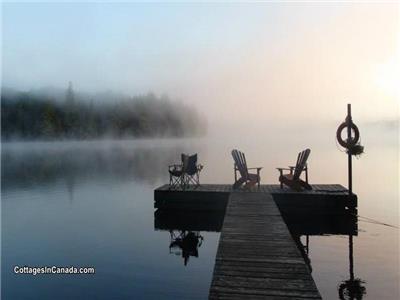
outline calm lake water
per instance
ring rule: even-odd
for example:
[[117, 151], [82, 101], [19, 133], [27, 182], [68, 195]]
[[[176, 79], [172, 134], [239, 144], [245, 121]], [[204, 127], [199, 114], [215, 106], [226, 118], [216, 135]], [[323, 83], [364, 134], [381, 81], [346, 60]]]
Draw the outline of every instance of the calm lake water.
[[[200, 231], [198, 253], [191, 253], [186, 263], [179, 248], [170, 248], [171, 236], [182, 233], [167, 222], [161, 226], [155, 218], [153, 204], [153, 190], [160, 185], [168, 182], [167, 165], [178, 162], [181, 152], [198, 153], [200, 162], [206, 166], [200, 177], [203, 183], [231, 183], [233, 179], [231, 149], [237, 147], [246, 153], [249, 165], [262, 166], [262, 183], [277, 183], [278, 174], [274, 167], [292, 165], [298, 152], [307, 146], [312, 149], [309, 165], [311, 183], [338, 183], [346, 185], [346, 155], [337, 149], [333, 136], [318, 135], [302, 137], [298, 134], [262, 141], [252, 136], [238, 139], [225, 137], [221, 140], [218, 136], [196, 139], [174, 139], [123, 141], [62, 142], [21, 142], [2, 143], [2, 299], [206, 299], [211, 281], [219, 233], [210, 231]], [[367, 153], [358, 160], [354, 160], [354, 190], [359, 196], [359, 215], [393, 225], [398, 227], [399, 193], [397, 131], [383, 135], [374, 130], [362, 138]], [[399, 229], [360, 218], [358, 222], [358, 235], [353, 238], [354, 277], [361, 279], [365, 292], [362, 299], [399, 299]], [[338, 299], [341, 282], [349, 279], [349, 239], [346, 235], [311, 236], [309, 238], [309, 254], [313, 276], [324, 299]], [[14, 266], [94, 266], [97, 272], [93, 275], [18, 275], [13, 272]]]

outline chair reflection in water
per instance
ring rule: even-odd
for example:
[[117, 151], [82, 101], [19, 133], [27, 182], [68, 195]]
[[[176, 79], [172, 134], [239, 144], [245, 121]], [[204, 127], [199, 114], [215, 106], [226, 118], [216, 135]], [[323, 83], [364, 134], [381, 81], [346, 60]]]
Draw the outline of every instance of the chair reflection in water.
[[170, 230], [170, 238], [171, 238], [169, 247], [170, 253], [173, 253], [177, 255], [181, 254], [184, 260], [184, 265], [186, 266], [189, 260], [190, 256], [198, 257], [198, 249], [201, 245], [203, 241], [203, 238], [198, 231]]

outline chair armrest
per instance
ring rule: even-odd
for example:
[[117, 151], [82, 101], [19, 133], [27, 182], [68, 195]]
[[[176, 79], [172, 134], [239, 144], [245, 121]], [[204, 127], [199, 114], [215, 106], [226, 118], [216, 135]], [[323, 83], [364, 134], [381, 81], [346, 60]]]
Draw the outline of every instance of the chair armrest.
[[[290, 169], [294, 169], [297, 167], [295, 166], [289, 166]], [[307, 165], [305, 165], [303, 169], [303, 170], [307, 169]]]
[[179, 169], [177, 168], [181, 169], [182, 168], [182, 164], [172, 164], [174, 165], [169, 165], [168, 168], [171, 169]]
[[256, 169], [259, 170], [260, 170], [264, 167], [254, 167], [252, 168], [248, 168], [248, 170]]
[[280, 173], [281, 177], [283, 175], [283, 171], [285, 170], [290, 171], [290, 175], [291, 174], [293, 173], [293, 169], [291, 168], [276, 168]]

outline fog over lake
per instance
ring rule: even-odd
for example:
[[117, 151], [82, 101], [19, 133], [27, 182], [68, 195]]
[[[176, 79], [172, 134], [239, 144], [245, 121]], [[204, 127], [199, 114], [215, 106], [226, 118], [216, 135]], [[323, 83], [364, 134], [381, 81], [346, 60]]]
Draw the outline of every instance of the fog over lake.
[[[336, 130], [346, 117], [346, 105], [351, 102], [353, 119], [359, 129], [365, 153], [353, 161], [353, 191], [358, 195], [357, 228], [352, 247], [348, 235], [295, 235], [296, 228], [290, 228], [294, 237], [306, 245], [313, 278], [323, 299], [339, 299], [341, 286], [353, 273], [362, 288], [362, 299], [399, 299], [399, 62], [399, 3], [109, 3], [2, 3], [2, 59], [1, 98], [2, 120], [1, 167], [1, 298], [9, 299], [207, 299], [224, 215], [214, 214], [165, 215], [156, 213], [154, 207], [154, 189], [169, 182], [168, 165], [181, 162], [181, 153], [196, 154], [204, 167], [200, 175], [201, 183], [234, 184], [234, 168], [231, 149], [244, 151], [249, 166], [262, 166], [261, 184], [278, 184], [278, 168], [295, 164], [298, 152], [311, 148], [308, 164], [310, 184], [340, 184], [347, 188], [347, 156], [336, 140]], [[76, 266], [95, 267], [95, 274], [67, 275], [21, 275], [14, 272], [14, 266]], [[184, 230], [171, 221], [200, 222], [201, 229], [195, 232], [199, 242], [197, 252], [186, 254], [172, 247], [174, 238]], [[350, 268], [351, 251], [355, 269]]]
[[248, 126], [264, 126], [266, 120], [275, 125], [295, 127], [299, 122], [311, 125], [316, 121], [333, 121], [343, 113], [343, 107], [350, 101], [358, 109], [358, 120], [371, 121], [398, 119], [399, 46], [398, 41], [399, 12], [397, 3], [384, 4], [296, 3], [175, 4], [139, 3], [41, 3], [4, 3], [3, 8], [3, 66], [2, 86], [27, 91], [44, 87], [66, 89], [71, 80], [76, 91], [99, 94], [110, 91], [131, 96], [153, 92], [159, 95], [165, 94], [171, 97], [196, 106], [208, 119], [211, 126], [238, 125], [238, 118]]
[[[292, 164], [303, 145], [296, 135], [286, 139], [246, 137], [240, 139], [227, 135], [223, 139], [211, 137], [189, 139], [109, 140], [86, 142], [23, 142], [3, 143], [2, 155], [3, 283], [3, 295], [7, 298], [23, 298], [29, 294], [42, 299], [54, 294], [60, 299], [85, 299], [93, 297], [107, 299], [112, 296], [123, 298], [139, 297], [152, 298], [206, 298], [211, 279], [219, 233], [201, 232], [204, 239], [198, 258], [192, 257], [185, 268], [182, 258], [169, 253], [169, 232], [156, 230], [154, 226], [153, 189], [169, 181], [166, 165], [180, 161], [180, 153], [198, 153], [200, 162], [206, 166], [201, 176], [201, 183], [233, 183], [233, 175], [230, 151], [234, 146], [246, 152], [249, 165], [263, 166], [262, 183], [277, 183], [278, 173], [274, 167]], [[358, 160], [354, 159], [354, 190], [359, 198], [359, 215], [398, 226], [398, 174], [394, 166], [398, 161], [397, 145], [393, 144], [396, 131], [373, 135], [365, 133], [362, 137], [367, 152]], [[354, 239], [355, 275], [364, 281], [367, 293], [363, 299], [393, 299], [393, 295], [398, 295], [398, 229], [376, 224], [359, 218], [359, 233]], [[337, 287], [341, 281], [348, 279], [348, 242], [346, 236], [310, 236], [310, 257], [313, 269], [313, 276], [322, 295], [328, 299], [337, 299]], [[310, 146], [312, 150], [309, 165], [310, 183], [339, 183], [347, 186], [347, 156], [336, 149], [333, 132], [324, 132], [330, 142], [319, 142], [317, 138]], [[22, 263], [28, 265], [96, 265], [96, 275], [92, 277], [20, 276], [10, 272], [13, 266]], [[66, 282], [70, 288], [62, 293]]]

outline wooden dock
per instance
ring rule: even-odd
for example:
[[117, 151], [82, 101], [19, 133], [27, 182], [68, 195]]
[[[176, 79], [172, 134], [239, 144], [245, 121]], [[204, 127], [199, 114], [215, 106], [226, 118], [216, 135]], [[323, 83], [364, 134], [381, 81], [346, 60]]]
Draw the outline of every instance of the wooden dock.
[[[279, 185], [261, 185], [260, 189], [254, 188], [251, 192], [245, 191], [241, 193], [252, 193], [271, 194], [282, 214], [288, 214], [293, 213], [297, 214], [304, 213], [308, 215], [313, 214], [337, 214], [348, 208], [357, 206], [357, 198], [355, 194], [349, 199], [347, 191], [343, 186], [336, 184], [317, 184], [312, 186], [313, 190], [307, 191], [297, 192], [285, 187], [282, 190]], [[172, 191], [167, 184], [157, 188], [154, 192], [154, 207], [158, 209], [169, 210], [220, 210], [224, 211], [227, 205], [230, 193], [235, 192], [232, 188], [232, 185], [222, 184], [205, 184], [196, 188], [190, 187], [184, 190], [178, 189], [172, 189]]]
[[[195, 188], [191, 187], [184, 190], [178, 189], [171, 190], [167, 184], [155, 190], [154, 199], [154, 207], [161, 211], [180, 212], [181, 217], [175, 220], [172, 214], [157, 214], [155, 227], [162, 228], [166, 226], [178, 227], [190, 225], [194, 228], [201, 228], [182, 217], [182, 211], [189, 212], [219, 211], [224, 214], [220, 238], [209, 296], [210, 299], [321, 299], [302, 252], [284, 221], [302, 224], [304, 220], [316, 217], [322, 221], [342, 216], [357, 207], [357, 195], [349, 197], [345, 188], [340, 185], [312, 185], [312, 191], [295, 192], [287, 188], [281, 189], [279, 185], [262, 185], [259, 189], [255, 188], [251, 191], [233, 191], [231, 185], [207, 185]], [[356, 231], [356, 224], [352, 227], [354, 219], [349, 219], [346, 226], [339, 228], [339, 232]], [[218, 229], [219, 223], [217, 214], [212, 218], [214, 222], [209, 229]], [[320, 233], [306, 228], [300, 228], [300, 232], [307, 231], [314, 235]], [[322, 229], [329, 232], [332, 228], [328, 227]]]
[[273, 199], [271, 194], [263, 193], [232, 193], [229, 198], [219, 243], [209, 298], [213, 299], [321, 299], [320, 295], [308, 268], [300, 252], [291, 236], [278, 208]]

